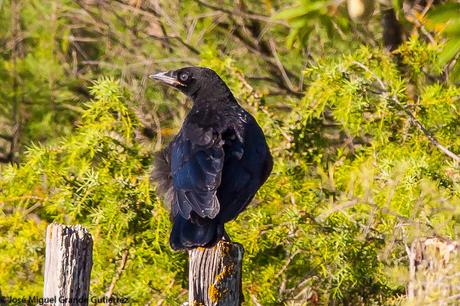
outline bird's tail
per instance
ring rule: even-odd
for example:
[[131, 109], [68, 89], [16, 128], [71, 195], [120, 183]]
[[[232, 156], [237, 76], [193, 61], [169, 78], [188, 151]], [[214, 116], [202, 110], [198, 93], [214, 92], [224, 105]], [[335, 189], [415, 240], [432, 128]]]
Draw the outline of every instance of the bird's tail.
[[209, 247], [214, 245], [224, 236], [224, 226], [215, 219], [199, 218], [184, 219], [179, 213], [174, 217], [173, 226], [170, 237], [170, 242], [171, 246], [174, 250], [187, 249], [198, 247]]

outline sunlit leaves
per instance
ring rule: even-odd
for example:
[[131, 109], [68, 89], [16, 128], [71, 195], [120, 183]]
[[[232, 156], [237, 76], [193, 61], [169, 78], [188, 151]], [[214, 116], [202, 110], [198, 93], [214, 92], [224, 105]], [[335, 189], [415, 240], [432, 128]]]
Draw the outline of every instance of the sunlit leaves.
[[[162, 298], [176, 295], [181, 288], [174, 278], [183, 270], [183, 254], [172, 254], [167, 241], [169, 226], [168, 215], [151, 191], [149, 182], [150, 152], [144, 152], [134, 140], [133, 132], [139, 122], [127, 105], [127, 98], [117, 81], [110, 79], [100, 79], [90, 90], [95, 99], [87, 103], [79, 126], [73, 135], [61, 140], [58, 145], [31, 146], [25, 155], [25, 160], [22, 165], [7, 168], [0, 179], [0, 200], [2, 213], [6, 213], [5, 223], [16, 220], [14, 224], [6, 223], [0, 230], [8, 234], [12, 243], [0, 259], [1, 263], [9, 263], [5, 259], [9, 253], [21, 250], [29, 239], [28, 245], [40, 245], [27, 252], [21, 252], [34, 266], [29, 264], [18, 267], [11, 264], [0, 272], [0, 283], [4, 284], [12, 273], [32, 273], [36, 280], [22, 281], [30, 284], [28, 288], [7, 287], [9, 294], [25, 294], [24, 290], [39, 295], [36, 288], [41, 286], [43, 258], [44, 230], [47, 222], [55, 221], [86, 226], [92, 234], [95, 241], [92, 286], [92, 294], [99, 296], [105, 292], [107, 283], [114, 275], [122, 252], [128, 251], [130, 255], [125, 274], [119, 281], [118, 293], [136, 299], [142, 296], [158, 294], [168, 287], [169, 293], [161, 293]], [[142, 281], [138, 279], [139, 269], [145, 270]], [[39, 220], [35, 226], [28, 219]], [[16, 213], [7, 213], [12, 210]]]

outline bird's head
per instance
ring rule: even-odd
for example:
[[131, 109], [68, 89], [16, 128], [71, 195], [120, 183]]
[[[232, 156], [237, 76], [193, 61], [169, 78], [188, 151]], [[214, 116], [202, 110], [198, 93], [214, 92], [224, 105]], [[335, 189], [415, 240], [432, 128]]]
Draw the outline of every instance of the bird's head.
[[218, 97], [221, 95], [227, 94], [230, 92], [228, 88], [216, 72], [211, 69], [203, 67], [185, 67], [179, 69], [153, 74], [148, 77], [162, 82], [174, 88], [179, 90], [194, 100], [200, 97]]

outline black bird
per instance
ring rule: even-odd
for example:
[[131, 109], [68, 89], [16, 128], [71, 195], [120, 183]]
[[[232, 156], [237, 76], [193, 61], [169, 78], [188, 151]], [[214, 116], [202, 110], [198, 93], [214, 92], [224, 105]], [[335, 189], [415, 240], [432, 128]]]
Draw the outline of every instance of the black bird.
[[240, 106], [223, 80], [212, 69], [199, 67], [186, 67], [177, 70], [159, 73], [149, 76], [179, 90], [192, 99], [193, 105], [179, 132], [170, 144], [156, 156], [152, 178], [157, 184], [158, 192], [170, 207], [173, 226], [169, 241], [174, 250], [213, 246], [224, 237], [228, 237], [224, 229], [224, 224], [238, 216], [250, 202], [259, 188], [267, 179], [272, 169], [273, 161], [263, 133], [253, 116]]

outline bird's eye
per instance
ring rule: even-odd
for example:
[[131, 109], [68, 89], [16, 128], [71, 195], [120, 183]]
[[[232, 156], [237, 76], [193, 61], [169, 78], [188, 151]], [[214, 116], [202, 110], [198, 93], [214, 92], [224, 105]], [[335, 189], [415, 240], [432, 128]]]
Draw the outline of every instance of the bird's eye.
[[189, 74], [187, 73], [181, 73], [179, 76], [180, 81], [185, 82], [189, 79]]

